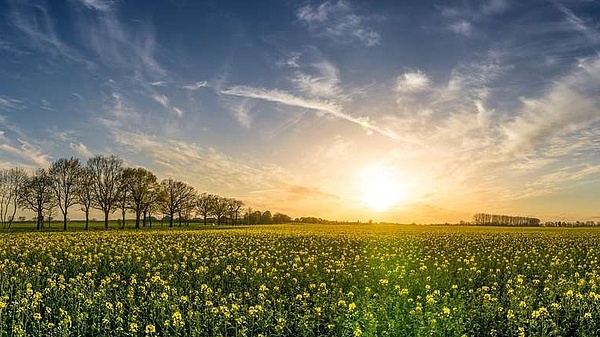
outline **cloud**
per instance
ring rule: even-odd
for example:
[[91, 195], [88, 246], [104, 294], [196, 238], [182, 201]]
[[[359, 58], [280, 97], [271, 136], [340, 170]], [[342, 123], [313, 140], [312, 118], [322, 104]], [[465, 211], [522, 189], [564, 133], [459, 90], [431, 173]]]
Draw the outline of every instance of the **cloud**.
[[165, 81], [157, 81], [149, 83], [151, 86], [157, 86], [162, 87], [167, 85], [169, 83]]
[[562, 189], [573, 187], [573, 185], [594, 177], [600, 177], [600, 165], [583, 164], [571, 167], [562, 168], [552, 172], [544, 174], [540, 174], [537, 178], [518, 189], [511, 192], [509, 197], [519, 200], [528, 199], [551, 194], [559, 191]]
[[298, 70], [295, 74], [295, 76], [292, 80], [299, 90], [313, 97], [332, 98], [339, 98], [341, 91], [340, 86], [339, 71], [331, 62], [322, 61], [312, 65], [312, 69], [316, 70], [316, 74], [308, 74]]
[[197, 90], [201, 88], [208, 87], [209, 85], [207, 81], [200, 81], [185, 85], [181, 87], [184, 89], [185, 89], [193, 91]]
[[20, 108], [23, 106], [23, 102], [19, 100], [6, 96], [0, 96], [0, 109], [5, 110], [11, 110]]
[[466, 36], [470, 36], [471, 35], [473, 31], [473, 27], [471, 23], [465, 20], [459, 20], [461, 21], [454, 22], [449, 25], [449, 29], [454, 32], [458, 34]]
[[71, 143], [70, 145], [71, 149], [72, 149], [81, 156], [86, 159], [90, 158], [94, 156], [92, 152], [88, 149], [86, 145], [80, 142], [78, 143]]
[[282, 172], [282, 168], [254, 163], [250, 164], [246, 161], [239, 161], [211, 148], [185, 141], [172, 139], [134, 132], [123, 132], [123, 130], [114, 130], [115, 140], [120, 144], [124, 145], [131, 151], [137, 154], [142, 154], [160, 168], [160, 172], [165, 175], [189, 181], [202, 190], [207, 189], [213, 191], [231, 193], [239, 193], [239, 187], [244, 186], [246, 190], [276, 188], [286, 185], [285, 181], [292, 182], [294, 179]]
[[587, 22], [582, 18], [576, 15], [573, 11], [562, 4], [556, 2], [555, 5], [565, 16], [567, 23], [575, 30], [581, 33], [588, 38], [591, 42], [596, 43], [600, 42], [600, 33], [597, 29], [590, 26], [590, 23]]
[[[169, 75], [156, 58], [157, 43], [154, 33], [154, 27], [149, 24], [126, 25], [119, 18], [118, 11], [113, 7], [114, 1], [89, 1], [81, 0], [80, 5], [95, 9], [92, 13], [86, 13], [79, 10], [74, 11], [77, 15], [75, 20], [77, 24], [76, 29], [81, 35], [81, 42], [96, 54], [101, 63], [113, 67], [118, 67], [125, 71], [130, 72], [144, 85], [162, 84]], [[144, 79], [151, 78], [150, 82]]]
[[232, 107], [232, 111], [234, 115], [234, 116], [240, 125], [241, 125], [245, 128], [250, 128], [252, 123], [252, 119], [249, 113], [248, 109], [247, 104], [239, 104]]
[[80, 0], [83, 6], [87, 7], [87, 8], [99, 11], [108, 11], [113, 10], [115, 5], [118, 2], [114, 0]]
[[486, 0], [484, 1], [477, 1], [475, 6], [469, 3], [463, 2], [461, 6], [452, 7], [450, 6], [444, 6], [439, 8], [441, 15], [448, 21], [446, 27], [451, 31], [457, 34], [469, 37], [474, 35], [477, 31], [477, 25], [495, 15], [501, 14], [507, 11], [511, 8], [509, 1], [505, 0]]
[[171, 105], [168, 98], [164, 95], [154, 94], [152, 97], [156, 102], [160, 104], [168, 110], [174, 113], [179, 117], [183, 117], [183, 113], [184, 114], [182, 110], [176, 107]]
[[349, 43], [357, 41], [369, 47], [375, 46], [381, 42], [381, 35], [365, 24], [368, 18], [357, 14], [349, 2], [342, 0], [336, 1], [327, 1], [317, 6], [307, 5], [297, 10], [296, 15], [298, 19], [306, 24], [309, 30], [316, 35], [330, 38], [337, 42], [344, 43]]
[[48, 167], [50, 164], [49, 156], [47, 153], [43, 153], [40, 148], [22, 139], [17, 139], [17, 145], [10, 145], [3, 132], [0, 138], [0, 150], [12, 157], [17, 159], [19, 164], [36, 167]]
[[307, 99], [295, 96], [287, 92], [279, 90], [269, 90], [262, 88], [257, 88], [246, 86], [235, 86], [221, 91], [221, 94], [259, 99], [291, 106], [319, 111], [350, 122], [359, 125], [368, 131], [375, 132], [395, 140], [400, 139], [396, 134], [386, 129], [378, 127], [371, 123], [369, 117], [355, 117], [345, 113], [339, 105], [326, 101], [318, 99]]
[[153, 98], [154, 100], [166, 108], [170, 107], [169, 106], [169, 99], [164, 95], [154, 95]]
[[56, 31], [54, 21], [48, 13], [45, 3], [34, 2], [36, 3], [16, 1], [10, 1], [10, 9], [7, 16], [10, 24], [20, 34], [26, 37], [27, 44], [38, 51], [44, 53], [57, 54], [69, 60], [76, 61], [83, 61], [79, 54], [65, 43], [61, 39]]
[[407, 92], [417, 92], [425, 90], [429, 87], [431, 81], [426, 74], [419, 70], [411, 72], [407, 72], [401, 75], [397, 78], [396, 85], [396, 91], [404, 93]]

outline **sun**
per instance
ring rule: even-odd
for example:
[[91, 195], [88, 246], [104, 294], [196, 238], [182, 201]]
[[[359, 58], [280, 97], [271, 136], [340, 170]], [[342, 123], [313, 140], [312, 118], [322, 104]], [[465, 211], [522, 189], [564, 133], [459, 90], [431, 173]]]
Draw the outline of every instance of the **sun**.
[[387, 210], [404, 201], [408, 193], [406, 182], [401, 179], [397, 172], [392, 169], [377, 165], [364, 169], [361, 173], [360, 181], [361, 179], [362, 201], [363, 205], [374, 211], [382, 212]]

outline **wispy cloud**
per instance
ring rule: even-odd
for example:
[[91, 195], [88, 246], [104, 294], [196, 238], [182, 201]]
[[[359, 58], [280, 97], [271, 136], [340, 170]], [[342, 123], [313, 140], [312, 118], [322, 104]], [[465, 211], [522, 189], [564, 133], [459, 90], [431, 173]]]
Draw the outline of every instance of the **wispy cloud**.
[[343, 0], [333, 1], [329, 0], [317, 6], [307, 5], [297, 10], [296, 14], [298, 19], [306, 24], [309, 30], [318, 36], [322, 36], [332, 38], [337, 42], [346, 43], [357, 41], [369, 47], [375, 46], [381, 42], [381, 35], [366, 24], [368, 18], [357, 13], [350, 3]]
[[369, 131], [375, 132], [395, 140], [399, 140], [399, 137], [394, 133], [386, 129], [378, 127], [371, 123], [369, 117], [355, 117], [348, 114], [338, 105], [327, 101], [316, 99], [307, 99], [295, 96], [287, 92], [279, 90], [269, 90], [262, 88], [257, 88], [246, 86], [235, 86], [221, 91], [222, 94], [236, 96], [254, 98], [296, 107], [319, 111], [350, 122], [358, 125]]
[[70, 146], [74, 151], [85, 159], [93, 157], [94, 155], [87, 147], [86, 145], [80, 142], [78, 143], [71, 143]]
[[[135, 75], [143, 85], [163, 82], [168, 73], [159, 62], [156, 57], [157, 43], [154, 33], [154, 27], [149, 24], [126, 25], [121, 21], [113, 1], [82, 0], [74, 6], [96, 9], [92, 14], [75, 11], [78, 15], [76, 21], [78, 25], [77, 28], [81, 35], [82, 43], [97, 55], [101, 63], [112, 67], [117, 66]], [[151, 78], [150, 82], [144, 79]]]
[[469, 22], [465, 20], [458, 20], [460, 21], [453, 22], [448, 25], [449, 29], [454, 32], [461, 35], [467, 36], [471, 36], [473, 32], [473, 25]]
[[428, 88], [431, 82], [428, 76], [420, 70], [410, 71], [398, 76], [396, 83], [396, 91], [404, 93], [405, 92], [418, 92], [424, 90]]
[[47, 167], [50, 163], [49, 154], [45, 153], [38, 147], [22, 139], [16, 139], [16, 144], [10, 144], [10, 142], [5, 136], [4, 132], [0, 132], [0, 151], [4, 152], [8, 156], [16, 159], [15, 164], [20, 166], [23, 165], [31, 167]]
[[600, 32], [597, 28], [593, 27], [593, 23], [589, 22], [582, 18], [576, 15], [572, 10], [568, 8], [564, 5], [560, 3], [555, 3], [555, 5], [565, 16], [567, 22], [572, 28], [581, 33], [585, 35], [591, 42], [596, 43], [600, 43]]
[[158, 103], [168, 110], [174, 113], [179, 117], [183, 117], [183, 113], [184, 114], [182, 110], [170, 104], [170, 102], [167, 96], [163, 95], [155, 94], [152, 98]]
[[10, 24], [14, 27], [16, 31], [26, 37], [27, 44], [39, 52], [48, 53], [62, 56], [66, 59], [74, 61], [83, 61], [78, 53], [64, 42], [59, 36], [55, 28], [55, 23], [53, 19], [49, 14], [45, 3], [37, 1], [33, 2], [10, 1], [10, 9], [7, 16]]
[[477, 24], [495, 15], [500, 14], [510, 9], [511, 6], [509, 0], [486, 0], [482, 1], [478, 1], [475, 5], [464, 1], [461, 6], [444, 6], [439, 8], [441, 14], [447, 21], [446, 28], [457, 34], [469, 37], [475, 35], [477, 31]]
[[313, 73], [307, 73], [299, 70], [295, 72], [295, 76], [292, 80], [299, 90], [307, 94], [312, 97], [330, 98], [340, 98], [341, 90], [340, 86], [339, 71], [332, 63], [326, 61], [322, 61], [311, 65], [311, 70], [316, 71]]
[[88, 8], [100, 11], [108, 11], [113, 10], [117, 2], [116, 0], [80, 0], [83, 5]]
[[19, 108], [23, 106], [23, 102], [19, 100], [6, 96], [0, 96], [0, 109], [3, 110], [10, 110]]
[[162, 87], [167, 85], [169, 83], [165, 81], [156, 81], [154, 82], [149, 83], [151, 87], [152, 86], [157, 86]]
[[197, 90], [201, 88], [208, 87], [209, 85], [207, 81], [200, 81], [192, 83], [182, 86], [183, 89], [185, 89], [193, 91]]
[[232, 111], [233, 115], [239, 124], [245, 128], [250, 128], [252, 123], [252, 118], [250, 115], [249, 111], [250, 107], [247, 101], [245, 99], [242, 103], [233, 105], [230, 109]]

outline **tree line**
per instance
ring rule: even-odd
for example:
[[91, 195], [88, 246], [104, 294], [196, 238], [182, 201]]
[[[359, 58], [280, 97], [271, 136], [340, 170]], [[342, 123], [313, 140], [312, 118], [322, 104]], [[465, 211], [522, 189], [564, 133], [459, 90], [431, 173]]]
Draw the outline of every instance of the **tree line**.
[[474, 224], [479, 225], [506, 226], [540, 226], [540, 219], [531, 217], [514, 216], [480, 213], [476, 213], [473, 218]]
[[85, 229], [89, 228], [89, 215], [92, 208], [102, 212], [104, 216], [104, 228], [108, 229], [109, 215], [119, 210], [122, 219], [121, 228], [125, 225], [126, 213], [135, 213], [135, 228], [146, 225], [147, 219], [152, 224], [153, 214], [160, 213], [169, 221], [169, 227], [173, 227], [174, 219], [178, 218], [179, 225], [199, 216], [205, 226], [213, 218], [219, 226], [224, 220], [234, 224], [242, 223], [254, 224], [292, 221], [289, 216], [279, 213], [274, 216], [268, 211], [263, 212], [250, 210], [243, 216], [244, 205], [242, 201], [213, 194], [197, 192], [194, 187], [184, 182], [169, 178], [159, 181], [154, 173], [142, 167], [125, 167], [122, 159], [114, 155], [104, 156], [99, 155], [89, 159], [84, 165], [78, 158], [61, 158], [52, 163], [49, 168], [40, 168], [31, 173], [26, 172], [23, 168], [9, 168], [0, 170], [0, 222], [3, 229], [10, 228], [18, 210], [32, 211], [35, 215], [37, 230], [43, 229], [45, 213], [49, 218], [58, 206], [63, 216], [63, 230], [67, 229], [69, 212], [76, 204], [85, 215]]

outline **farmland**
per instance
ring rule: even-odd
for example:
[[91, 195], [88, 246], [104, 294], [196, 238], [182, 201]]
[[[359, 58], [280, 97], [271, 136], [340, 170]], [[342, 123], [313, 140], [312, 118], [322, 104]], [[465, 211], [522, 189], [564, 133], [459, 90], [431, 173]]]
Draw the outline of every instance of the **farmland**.
[[600, 231], [592, 229], [453, 227], [374, 225], [354, 226], [331, 225], [276, 225], [223, 229], [173, 229], [73, 232], [13, 233], [0, 234], [0, 335], [174, 336], [179, 335], [210, 336], [562, 336], [568, 335], [597, 336], [600, 325], [599, 257]]

